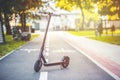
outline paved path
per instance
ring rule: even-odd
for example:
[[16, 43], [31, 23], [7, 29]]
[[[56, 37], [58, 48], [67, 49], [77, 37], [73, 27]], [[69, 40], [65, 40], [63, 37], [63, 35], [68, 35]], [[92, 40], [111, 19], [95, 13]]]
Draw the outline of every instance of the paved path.
[[[74, 48], [68, 44], [66, 42], [66, 37], [63, 36], [65, 35], [61, 33], [63, 32], [59, 32], [53, 31], [55, 32], [50, 32], [49, 35], [50, 38], [48, 42], [49, 44], [49, 56], [48, 60], [51, 62], [53, 61], [57, 61], [61, 60], [61, 58], [65, 55], [70, 57], [70, 63], [68, 67], [68, 68], [62, 70], [58, 70], [60, 69], [56, 67], [58, 66], [52, 67], [50, 68], [52, 69], [47, 70], [48, 72], [48, 80], [116, 80], [113, 78], [103, 70], [95, 64], [92, 61], [82, 54], [81, 55], [81, 51], [79, 51]], [[43, 70], [46, 71], [46, 70], [47, 69]]]
[[0, 61], [0, 80], [39, 80], [39, 77], [40, 73], [36, 73], [33, 68], [34, 64], [37, 59], [40, 49], [41, 41], [41, 37], [36, 38], [38, 39], [34, 39], [34, 40], [29, 42], [20, 48], [14, 51], [8, 56], [4, 58], [1, 60]]
[[70, 43], [72, 46], [74, 43], [74, 47], [76, 47], [80, 49], [83, 53], [85, 55], [95, 62], [96, 64], [100, 66], [109, 73], [117, 79], [120, 79], [120, 47], [119, 45], [115, 45], [111, 44], [98, 41], [86, 38], [87, 37], [80, 37], [72, 35], [66, 32], [63, 33], [65, 38], [66, 38], [66, 41]]
[[[65, 32], [60, 32], [66, 41], [71, 45], [90, 59], [107, 72], [111, 75], [117, 80], [120, 80], [120, 63], [119, 54], [120, 46], [112, 45], [106, 43], [100, 42], [93, 40], [88, 39], [84, 37], [79, 37], [71, 35]], [[39, 52], [39, 50], [41, 43], [42, 42], [40, 37], [36, 39], [32, 41], [31, 41], [24, 46], [17, 50], [12, 53], [12, 54], [5, 58], [0, 61], [0, 80], [38, 80], [39, 78], [40, 73], [35, 73], [33, 69], [34, 62], [35, 62], [38, 56]], [[59, 48], [63, 51], [64, 51], [64, 48]], [[81, 64], [80, 63], [80, 67], [83, 68]], [[105, 75], [103, 74], [102, 74], [98, 76]], [[55, 45], [59, 42], [57, 41]], [[76, 59], [79, 59], [80, 58], [77, 56], [75, 56], [79, 58]], [[75, 69], [77, 68], [71, 68], [71, 69]], [[98, 68], [93, 69], [95, 70], [98, 69]], [[86, 67], [90, 66], [90, 64], [87, 66]], [[53, 53], [55, 52], [57, 51], [53, 51]], [[70, 48], [69, 52], [71, 50]], [[54, 70], [53, 73], [55, 73]], [[58, 55], [54, 56], [55, 57]], [[92, 69], [87, 69], [90, 70]], [[67, 46], [66, 48], [68, 48]], [[53, 59], [52, 57], [51, 59]], [[89, 61], [88, 59], [87, 61]], [[84, 63], [83, 65], [85, 65]], [[75, 70], [77, 71], [79, 70]], [[103, 70], [102, 72], [104, 72]], [[100, 73], [99, 71], [98, 73]], [[49, 75], [51, 75], [50, 73]], [[113, 80], [112, 78], [111, 80]]]

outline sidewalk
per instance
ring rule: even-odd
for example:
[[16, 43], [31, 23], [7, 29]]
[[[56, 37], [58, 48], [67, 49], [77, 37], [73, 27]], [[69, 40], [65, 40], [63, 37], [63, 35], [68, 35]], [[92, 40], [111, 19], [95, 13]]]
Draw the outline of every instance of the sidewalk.
[[94, 40], [86, 38], [87, 37], [81, 37], [72, 35], [66, 32], [64, 32], [64, 37], [65, 37], [67, 42], [69, 43], [75, 48], [79, 49], [80, 53], [81, 52], [90, 59], [94, 62], [99, 66], [101, 67], [109, 73], [115, 77], [116, 77], [117, 80], [120, 80], [120, 46], [107, 43]]

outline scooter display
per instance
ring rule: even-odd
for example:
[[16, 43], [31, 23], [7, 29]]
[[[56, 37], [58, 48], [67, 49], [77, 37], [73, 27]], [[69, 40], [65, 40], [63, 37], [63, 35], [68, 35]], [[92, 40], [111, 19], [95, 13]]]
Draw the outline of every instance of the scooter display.
[[40, 51], [39, 56], [34, 65], [34, 68], [35, 72], [39, 72], [42, 66], [42, 65], [47, 66], [53, 66], [60, 65], [64, 68], [67, 68], [69, 64], [70, 58], [67, 56], [63, 56], [63, 57], [62, 61], [53, 63], [47, 63], [47, 62], [43, 54], [45, 47], [46, 38], [49, 26], [51, 18], [51, 16], [54, 14], [49, 12], [47, 13], [44, 12], [43, 14], [47, 14], [49, 17], [48, 16], [48, 21], [45, 33], [42, 44]]

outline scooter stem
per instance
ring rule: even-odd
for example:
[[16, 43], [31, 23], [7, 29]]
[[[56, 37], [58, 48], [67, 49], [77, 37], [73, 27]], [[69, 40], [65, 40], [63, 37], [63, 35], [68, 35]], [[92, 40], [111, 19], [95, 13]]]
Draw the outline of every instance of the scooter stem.
[[[49, 26], [50, 22], [51, 16], [52, 13], [48, 13], [48, 21], [45, 33], [44, 38], [42, 43], [41, 50], [39, 54], [39, 58], [40, 60], [43, 56], [43, 53], [45, 45], [46, 38]], [[46, 62], [45, 59], [44, 61]]]

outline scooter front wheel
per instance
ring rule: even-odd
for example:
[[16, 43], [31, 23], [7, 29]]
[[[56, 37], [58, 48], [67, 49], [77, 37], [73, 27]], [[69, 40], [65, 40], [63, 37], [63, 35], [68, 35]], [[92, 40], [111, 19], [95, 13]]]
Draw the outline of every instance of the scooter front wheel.
[[62, 62], [63, 60], [62, 66], [63, 68], [67, 68], [68, 67], [70, 58], [68, 56], [64, 56]]
[[34, 65], [34, 68], [35, 72], [39, 72], [40, 68], [41, 70], [42, 65], [42, 61], [41, 60], [37, 60]]

